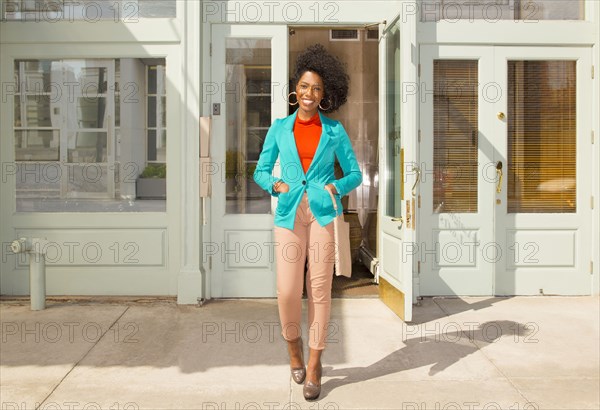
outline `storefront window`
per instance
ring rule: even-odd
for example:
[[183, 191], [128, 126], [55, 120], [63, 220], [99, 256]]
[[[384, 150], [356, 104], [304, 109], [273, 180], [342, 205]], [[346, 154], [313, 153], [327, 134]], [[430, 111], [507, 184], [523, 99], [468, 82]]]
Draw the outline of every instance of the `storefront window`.
[[83, 20], [93, 22], [101, 20], [108, 20], [130, 22], [134, 22], [141, 18], [176, 18], [176, 0], [170, 0], [7, 0], [2, 3], [2, 15], [5, 20], [46, 21], [54, 22], [62, 20], [72, 21], [77, 20]]
[[585, 0], [485, 0], [481, 1], [465, 0], [423, 0], [420, 9], [421, 21], [449, 21], [454, 22], [460, 20], [484, 20], [493, 22], [501, 20], [522, 20], [527, 21], [550, 20], [585, 20]]
[[[15, 167], [17, 212], [40, 212], [165, 211], [166, 189], [166, 80], [164, 59], [122, 59], [50, 60], [23, 60], [15, 62], [14, 129]], [[158, 71], [160, 75], [148, 75]]]

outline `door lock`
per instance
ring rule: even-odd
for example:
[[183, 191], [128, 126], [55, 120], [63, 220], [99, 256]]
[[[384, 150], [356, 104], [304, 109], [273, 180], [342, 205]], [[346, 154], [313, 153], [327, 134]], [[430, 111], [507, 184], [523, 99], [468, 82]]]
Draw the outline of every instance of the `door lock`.
[[500, 120], [504, 120], [505, 118], [506, 117], [504, 112], [498, 112], [497, 114], [497, 118]]

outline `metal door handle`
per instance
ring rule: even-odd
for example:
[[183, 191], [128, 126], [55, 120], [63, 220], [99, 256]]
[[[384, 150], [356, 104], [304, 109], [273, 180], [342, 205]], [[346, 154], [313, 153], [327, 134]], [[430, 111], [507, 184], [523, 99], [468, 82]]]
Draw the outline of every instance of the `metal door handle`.
[[413, 170], [417, 172], [417, 177], [412, 187], [411, 192], [413, 197], [417, 196], [416, 195], [416, 188], [420, 181], [421, 176], [421, 172], [419, 167], [415, 165], [413, 165]]
[[498, 178], [497, 179], [497, 185], [496, 189], [497, 193], [500, 193], [502, 189], [503, 169], [502, 171], [503, 166], [502, 161], [498, 161], [496, 166], [496, 170]]
[[401, 229], [403, 226], [404, 221], [403, 217], [399, 217], [397, 218], [392, 218], [391, 221], [394, 222], [398, 222], [399, 220], [400, 224], [398, 228], [399, 229]]

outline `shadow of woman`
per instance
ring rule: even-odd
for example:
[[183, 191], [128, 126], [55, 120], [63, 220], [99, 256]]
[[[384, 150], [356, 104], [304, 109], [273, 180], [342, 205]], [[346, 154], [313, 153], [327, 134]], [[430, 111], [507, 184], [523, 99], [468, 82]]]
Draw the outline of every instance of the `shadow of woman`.
[[515, 339], [530, 335], [532, 331], [528, 326], [521, 323], [505, 320], [507, 321], [493, 321], [481, 323], [476, 328], [460, 329], [457, 323], [453, 325], [455, 331], [432, 334], [429, 330], [422, 332], [420, 336], [402, 341], [404, 346], [370, 365], [365, 367], [354, 367], [335, 369], [325, 367], [323, 374], [333, 378], [322, 384], [322, 397], [327, 397], [327, 392], [341, 386], [353, 384], [383, 376], [429, 365], [429, 376], [433, 376], [452, 365], [492, 343], [498, 342], [500, 338], [511, 337]]

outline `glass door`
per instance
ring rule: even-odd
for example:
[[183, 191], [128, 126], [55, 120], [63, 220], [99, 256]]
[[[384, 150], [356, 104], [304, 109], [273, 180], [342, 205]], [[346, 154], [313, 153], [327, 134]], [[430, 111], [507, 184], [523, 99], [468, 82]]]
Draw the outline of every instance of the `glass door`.
[[377, 279], [379, 283], [379, 293], [381, 300], [405, 321], [412, 320], [413, 285], [412, 278], [412, 256], [405, 249], [406, 232], [411, 228], [410, 214], [405, 211], [404, 141], [402, 135], [402, 70], [401, 25], [398, 17], [392, 23], [381, 27], [380, 55], [384, 58], [380, 61], [380, 143], [384, 158], [380, 158], [379, 209], [379, 236], [378, 257], [380, 261], [377, 273]]
[[59, 77], [64, 85], [59, 104], [54, 110], [53, 115], [58, 115], [62, 118], [60, 152], [60, 159], [63, 172], [68, 177], [61, 180], [61, 198], [114, 198], [115, 186], [114, 144], [115, 104], [115, 70], [114, 61], [105, 60], [63, 60], [52, 64], [53, 75]]
[[495, 211], [496, 241], [503, 246], [504, 254], [498, 261], [495, 279], [495, 293], [502, 295], [525, 294], [555, 294], [572, 295], [591, 294], [590, 278], [592, 209], [590, 202], [593, 179], [590, 174], [592, 143], [590, 137], [592, 126], [592, 82], [590, 74], [591, 50], [586, 48], [516, 47], [496, 47], [494, 64], [497, 85], [505, 92], [499, 95], [493, 120], [497, 131], [495, 161], [502, 169], [504, 178], [497, 183]]
[[423, 46], [421, 52], [423, 90], [421, 109], [421, 160], [424, 170], [421, 185], [420, 263], [421, 267], [420, 287], [422, 295], [488, 295], [589, 294], [591, 290], [589, 276], [591, 229], [591, 180], [588, 173], [591, 168], [591, 79], [588, 71], [591, 66], [590, 51], [584, 48]]
[[[212, 78], [214, 89], [211, 97], [213, 136], [210, 146], [212, 161], [220, 170], [213, 175], [211, 202], [211, 249], [205, 249], [205, 254], [210, 255], [211, 277], [211, 291], [213, 297], [272, 297], [276, 295], [274, 250], [272, 237], [273, 217], [276, 201], [253, 181], [253, 175], [268, 129], [274, 120], [287, 115], [288, 76], [287, 71], [288, 51], [286, 26], [262, 26], [224, 25], [214, 24], [212, 30]], [[274, 173], [279, 174], [279, 168], [277, 164]]]
[[491, 47], [422, 46], [421, 51], [421, 76], [420, 161], [422, 172], [420, 187], [420, 238], [419, 245], [420, 271], [420, 290], [422, 295], [491, 295], [494, 261], [500, 252], [493, 236], [494, 191], [497, 176], [495, 165], [493, 125], [488, 118], [494, 114], [495, 85], [493, 74]]

